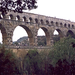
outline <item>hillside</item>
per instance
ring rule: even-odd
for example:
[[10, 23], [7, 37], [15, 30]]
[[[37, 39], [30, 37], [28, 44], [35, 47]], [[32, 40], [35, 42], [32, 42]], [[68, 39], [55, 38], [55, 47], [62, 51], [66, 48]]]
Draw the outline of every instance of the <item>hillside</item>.
[[[21, 46], [25, 45], [23, 46], [29, 46], [29, 41], [28, 37], [24, 36], [25, 37], [22, 37], [15, 42], [16, 45], [23, 45]], [[40, 36], [36, 37], [38, 38], [37, 43], [38, 41], [38, 46], [46, 46], [46, 37], [44, 36]], [[57, 35], [55, 35], [53, 36], [54, 44], [55, 42], [60, 40], [60, 37]]]
[[[29, 41], [28, 37], [24, 36], [25, 37], [22, 37], [15, 42], [13, 42], [17, 45], [21, 45], [28, 46], [29, 45]], [[39, 45], [44, 46], [46, 45], [46, 37], [44, 36], [40, 36], [36, 37], [38, 38], [37, 42], [38, 40], [38, 46], [41, 46]]]

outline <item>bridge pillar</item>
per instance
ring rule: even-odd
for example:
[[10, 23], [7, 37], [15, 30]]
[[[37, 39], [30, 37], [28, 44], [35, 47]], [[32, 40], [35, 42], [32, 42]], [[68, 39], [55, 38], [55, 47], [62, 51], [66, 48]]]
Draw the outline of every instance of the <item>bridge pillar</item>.
[[12, 34], [10, 33], [8, 33], [6, 38], [4, 40], [4, 42], [3, 40], [4, 45], [8, 45], [8, 46], [12, 45]]
[[38, 46], [37, 45], [38, 40], [37, 42], [37, 36], [35, 36], [34, 39], [34, 46]]

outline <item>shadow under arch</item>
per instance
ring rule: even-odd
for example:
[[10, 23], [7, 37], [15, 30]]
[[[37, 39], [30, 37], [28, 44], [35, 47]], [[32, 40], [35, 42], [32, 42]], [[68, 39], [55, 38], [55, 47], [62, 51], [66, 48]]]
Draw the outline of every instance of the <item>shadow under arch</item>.
[[[26, 30], [27, 34], [28, 34], [29, 42], [29, 46], [33, 46], [34, 42], [32, 31], [26, 26], [22, 25], [18, 25], [21, 27]], [[16, 28], [16, 27], [15, 26], [15, 28]], [[14, 28], [14, 30], [15, 30], [15, 29]], [[14, 35], [13, 34], [13, 36], [14, 36]]]
[[6, 45], [8, 44], [7, 37], [6, 29], [4, 28], [2, 24], [0, 24], [0, 28], [2, 35], [2, 42], [5, 46]]
[[48, 29], [44, 27], [40, 27], [38, 30], [41, 28], [44, 32], [45, 33], [46, 41], [46, 46], [50, 46], [50, 35]]
[[66, 35], [68, 37], [70, 37], [75, 38], [75, 33], [74, 35], [73, 31], [69, 30], [68, 31]]

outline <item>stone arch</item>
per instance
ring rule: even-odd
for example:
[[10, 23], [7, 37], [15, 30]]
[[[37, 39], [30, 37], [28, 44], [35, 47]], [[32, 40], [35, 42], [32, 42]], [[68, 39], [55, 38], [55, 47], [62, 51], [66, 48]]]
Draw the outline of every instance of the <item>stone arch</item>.
[[[30, 29], [31, 28], [26, 27], [28, 26], [22, 25], [17, 25], [20, 26], [25, 29], [28, 35], [29, 41], [29, 45], [32, 46], [34, 45], [33, 33], [32, 32]], [[16, 26], [14, 29], [15, 31]]]
[[61, 21], [60, 26], [61, 28], [63, 25]]
[[10, 19], [12, 19], [13, 21], [14, 18], [12, 14], [9, 15]]
[[49, 21], [47, 20], [46, 19], [46, 24], [49, 25]]
[[67, 24], [65, 22], [64, 27], [67, 27]]
[[68, 24], [69, 29], [70, 28], [70, 24]]
[[69, 36], [75, 38], [75, 33], [74, 35], [73, 31], [69, 30], [68, 31], [66, 35], [68, 37]]
[[7, 34], [6, 29], [2, 26], [4, 25], [0, 24], [0, 28], [2, 35], [2, 41], [4, 45], [7, 45], [8, 43], [7, 38]]
[[29, 19], [30, 23], [33, 23], [33, 20], [30, 16]]
[[5, 15], [4, 16], [1, 12], [0, 17], [0, 19], [3, 19]]
[[63, 38], [64, 37], [62, 31], [59, 29], [55, 29], [59, 34], [60, 38]]
[[57, 28], [59, 25], [59, 23], [57, 21], [56, 24]]
[[16, 17], [16, 20], [20, 21], [20, 16], [18, 14]]
[[38, 19], [36, 18], [35, 18], [35, 23], [39, 24], [38, 23]]
[[25, 16], [23, 18], [24, 23], [25, 21], [26, 23], [26, 19], [27, 20]]
[[72, 28], [74, 28], [74, 25], [72, 25]]
[[[44, 27], [40, 27], [38, 30], [41, 28], [44, 32], [46, 37], [46, 45], [49, 46], [50, 46], [50, 35], [48, 29]], [[38, 32], [38, 31], [37, 30], [37, 32]]]
[[54, 23], [55, 22], [51, 21], [51, 25], [54, 25]]
[[41, 18], [40, 22], [43, 26], [44, 22]]

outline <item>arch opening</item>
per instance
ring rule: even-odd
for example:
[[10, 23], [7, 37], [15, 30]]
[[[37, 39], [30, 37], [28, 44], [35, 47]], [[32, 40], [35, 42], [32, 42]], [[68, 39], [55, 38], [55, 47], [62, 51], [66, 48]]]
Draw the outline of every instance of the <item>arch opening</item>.
[[18, 14], [16, 17], [16, 21], [20, 21], [20, 16]]
[[26, 22], [26, 17], [25, 16], [22, 18], [23, 22]]
[[35, 22], [36, 23], [38, 23], [38, 19], [36, 17]]
[[40, 21], [43, 26], [44, 22], [44, 21], [41, 19]]
[[13, 15], [11, 13], [9, 16], [9, 20], [12, 20], [13, 19]]
[[[14, 31], [13, 34], [12, 41], [13, 39], [13, 44], [15, 45], [26, 46], [33, 45], [33, 36], [31, 30], [27, 27], [23, 25], [19, 25], [21, 26], [17, 26]], [[20, 30], [20, 31], [19, 32], [19, 30]]]
[[3, 19], [3, 15], [1, 13], [0, 18], [1, 19]]
[[67, 27], [67, 24], [65, 22], [64, 27]]
[[69, 29], [70, 28], [70, 24], [68, 24]]
[[63, 38], [63, 35], [61, 30], [60, 29], [56, 29], [55, 31], [54, 29], [53, 35], [53, 39], [54, 43], [58, 41], [62, 38]]
[[59, 22], [56, 22], [56, 26], [59, 26], [58, 23]]
[[72, 25], [72, 28], [74, 28], [74, 25]]
[[62, 25], [64, 24], [60, 23], [60, 27], [64, 26]]
[[8, 45], [7, 44], [7, 35], [6, 30], [2, 25], [1, 23], [0, 25], [0, 44]]
[[70, 37], [75, 38], [75, 34], [70, 30], [69, 29], [66, 35], [68, 37]]
[[2, 39], [2, 34], [0, 29], [0, 44], [3, 44]]
[[46, 24], [49, 25], [49, 21], [47, 20], [46, 19]]
[[50, 46], [50, 37], [49, 33], [47, 29], [43, 27], [41, 27], [40, 29], [39, 27], [37, 38], [38, 38], [37, 42], [38, 40], [38, 46]]

